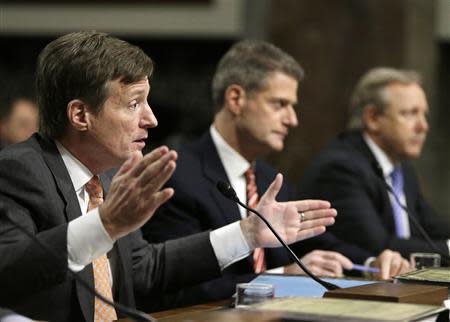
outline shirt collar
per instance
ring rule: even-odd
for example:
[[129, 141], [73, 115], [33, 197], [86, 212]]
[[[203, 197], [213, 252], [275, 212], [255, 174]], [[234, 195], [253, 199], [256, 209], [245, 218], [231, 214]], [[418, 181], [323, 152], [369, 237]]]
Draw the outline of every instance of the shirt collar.
[[386, 153], [373, 141], [367, 133], [363, 133], [363, 137], [369, 148], [373, 154], [376, 160], [382, 169], [384, 177], [389, 177], [394, 169], [394, 165], [390, 160]]
[[212, 124], [210, 128], [210, 132], [213, 142], [217, 149], [220, 158], [227, 174], [228, 178], [232, 178], [241, 177], [245, 172], [251, 165], [247, 160], [243, 157], [228, 144], [215, 128]]
[[60, 143], [57, 141], [55, 141], [58, 150], [69, 173], [72, 182], [76, 192], [79, 192], [85, 185], [93, 176], [89, 169], [85, 166], [74, 156]]

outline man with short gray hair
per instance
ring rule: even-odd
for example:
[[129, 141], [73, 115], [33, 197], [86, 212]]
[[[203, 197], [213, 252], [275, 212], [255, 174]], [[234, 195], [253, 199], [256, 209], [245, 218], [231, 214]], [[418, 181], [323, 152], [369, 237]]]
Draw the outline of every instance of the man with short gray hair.
[[[360, 80], [356, 86], [351, 99], [352, 115], [349, 126], [354, 129], [341, 135], [325, 149], [305, 172], [300, 184], [301, 197], [319, 197], [329, 200], [338, 211], [339, 218], [331, 231], [344, 240], [355, 243], [366, 249], [376, 252], [386, 248], [398, 251], [407, 258], [414, 252], [439, 252], [443, 254], [449, 254], [450, 225], [432, 210], [422, 195], [414, 170], [408, 161], [419, 157], [429, 129], [427, 118], [429, 111], [428, 103], [417, 72], [384, 67], [371, 69]], [[430, 236], [438, 250], [430, 246], [414, 221], [418, 222]], [[406, 206], [414, 219], [410, 218], [400, 203]], [[393, 193], [388, 191], [386, 183], [392, 187]]]

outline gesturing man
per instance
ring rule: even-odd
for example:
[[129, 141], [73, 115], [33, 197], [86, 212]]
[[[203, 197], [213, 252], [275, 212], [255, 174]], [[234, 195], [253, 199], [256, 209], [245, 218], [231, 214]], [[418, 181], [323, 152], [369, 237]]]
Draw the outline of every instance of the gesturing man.
[[[249, 253], [253, 248], [278, 246], [277, 242], [258, 218], [252, 216], [221, 229], [155, 245], [149, 244], [142, 239], [138, 229], [153, 216], [156, 209], [173, 195], [173, 188], [161, 188], [176, 168], [177, 153], [162, 146], [143, 157], [141, 151], [144, 147], [148, 129], [157, 126], [157, 121], [147, 101], [150, 91], [149, 78], [153, 69], [152, 61], [142, 50], [121, 40], [100, 32], [76, 32], [61, 37], [48, 44], [39, 55], [36, 76], [40, 122], [39, 132], [23, 143], [5, 148], [0, 154], [0, 200], [2, 204], [0, 234], [0, 305], [9, 307], [17, 312], [38, 320], [65, 321], [112, 321], [121, 314], [96, 299], [68, 274], [68, 267], [110, 300], [134, 306], [134, 292], [155, 296], [219, 276], [222, 269]], [[336, 211], [325, 201], [313, 200], [279, 203], [275, 198], [282, 184], [282, 176], [278, 175], [261, 199], [259, 209], [277, 228], [289, 243], [322, 233], [333, 222]], [[62, 260], [45, 251], [27, 237], [21, 229], [8, 220], [8, 215], [50, 248], [61, 255]], [[112, 180], [103, 172], [115, 167], [121, 167]], [[298, 211], [308, 213], [309, 220], [302, 223], [298, 220]]]

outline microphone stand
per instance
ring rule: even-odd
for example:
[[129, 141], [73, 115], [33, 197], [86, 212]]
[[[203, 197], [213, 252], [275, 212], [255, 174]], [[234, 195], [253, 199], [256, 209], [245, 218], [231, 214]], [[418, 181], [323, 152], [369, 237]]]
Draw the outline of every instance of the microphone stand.
[[258, 216], [267, 226], [282, 245], [288, 252], [291, 257], [308, 276], [328, 290], [340, 289], [340, 287], [332, 283], [327, 282], [314, 275], [311, 271], [309, 271], [292, 250], [275, 230], [269, 222], [259, 212], [254, 209], [249, 207], [240, 201], [235, 192], [233, 188], [227, 183], [220, 181], [217, 184], [217, 189], [227, 198], [237, 203], [244, 208]]
[[382, 169], [379, 163], [377, 162], [374, 163], [375, 171], [378, 177], [382, 182], [385, 187], [393, 196], [396, 203], [404, 210], [408, 217], [419, 232], [428, 244], [433, 251], [434, 251], [450, 262], [450, 256], [445, 254], [441, 252], [425, 230], [422, 226], [417, 220], [411, 213], [406, 205], [401, 202], [398, 196], [394, 191], [392, 187], [386, 181], [384, 177]]

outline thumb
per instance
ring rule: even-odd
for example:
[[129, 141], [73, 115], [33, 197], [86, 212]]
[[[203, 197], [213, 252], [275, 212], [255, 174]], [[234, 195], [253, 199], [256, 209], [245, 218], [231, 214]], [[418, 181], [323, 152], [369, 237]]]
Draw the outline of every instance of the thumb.
[[283, 180], [283, 178], [282, 174], [278, 173], [274, 180], [264, 194], [261, 199], [262, 202], [269, 203], [275, 201], [275, 199], [279, 192], [281, 188]]

